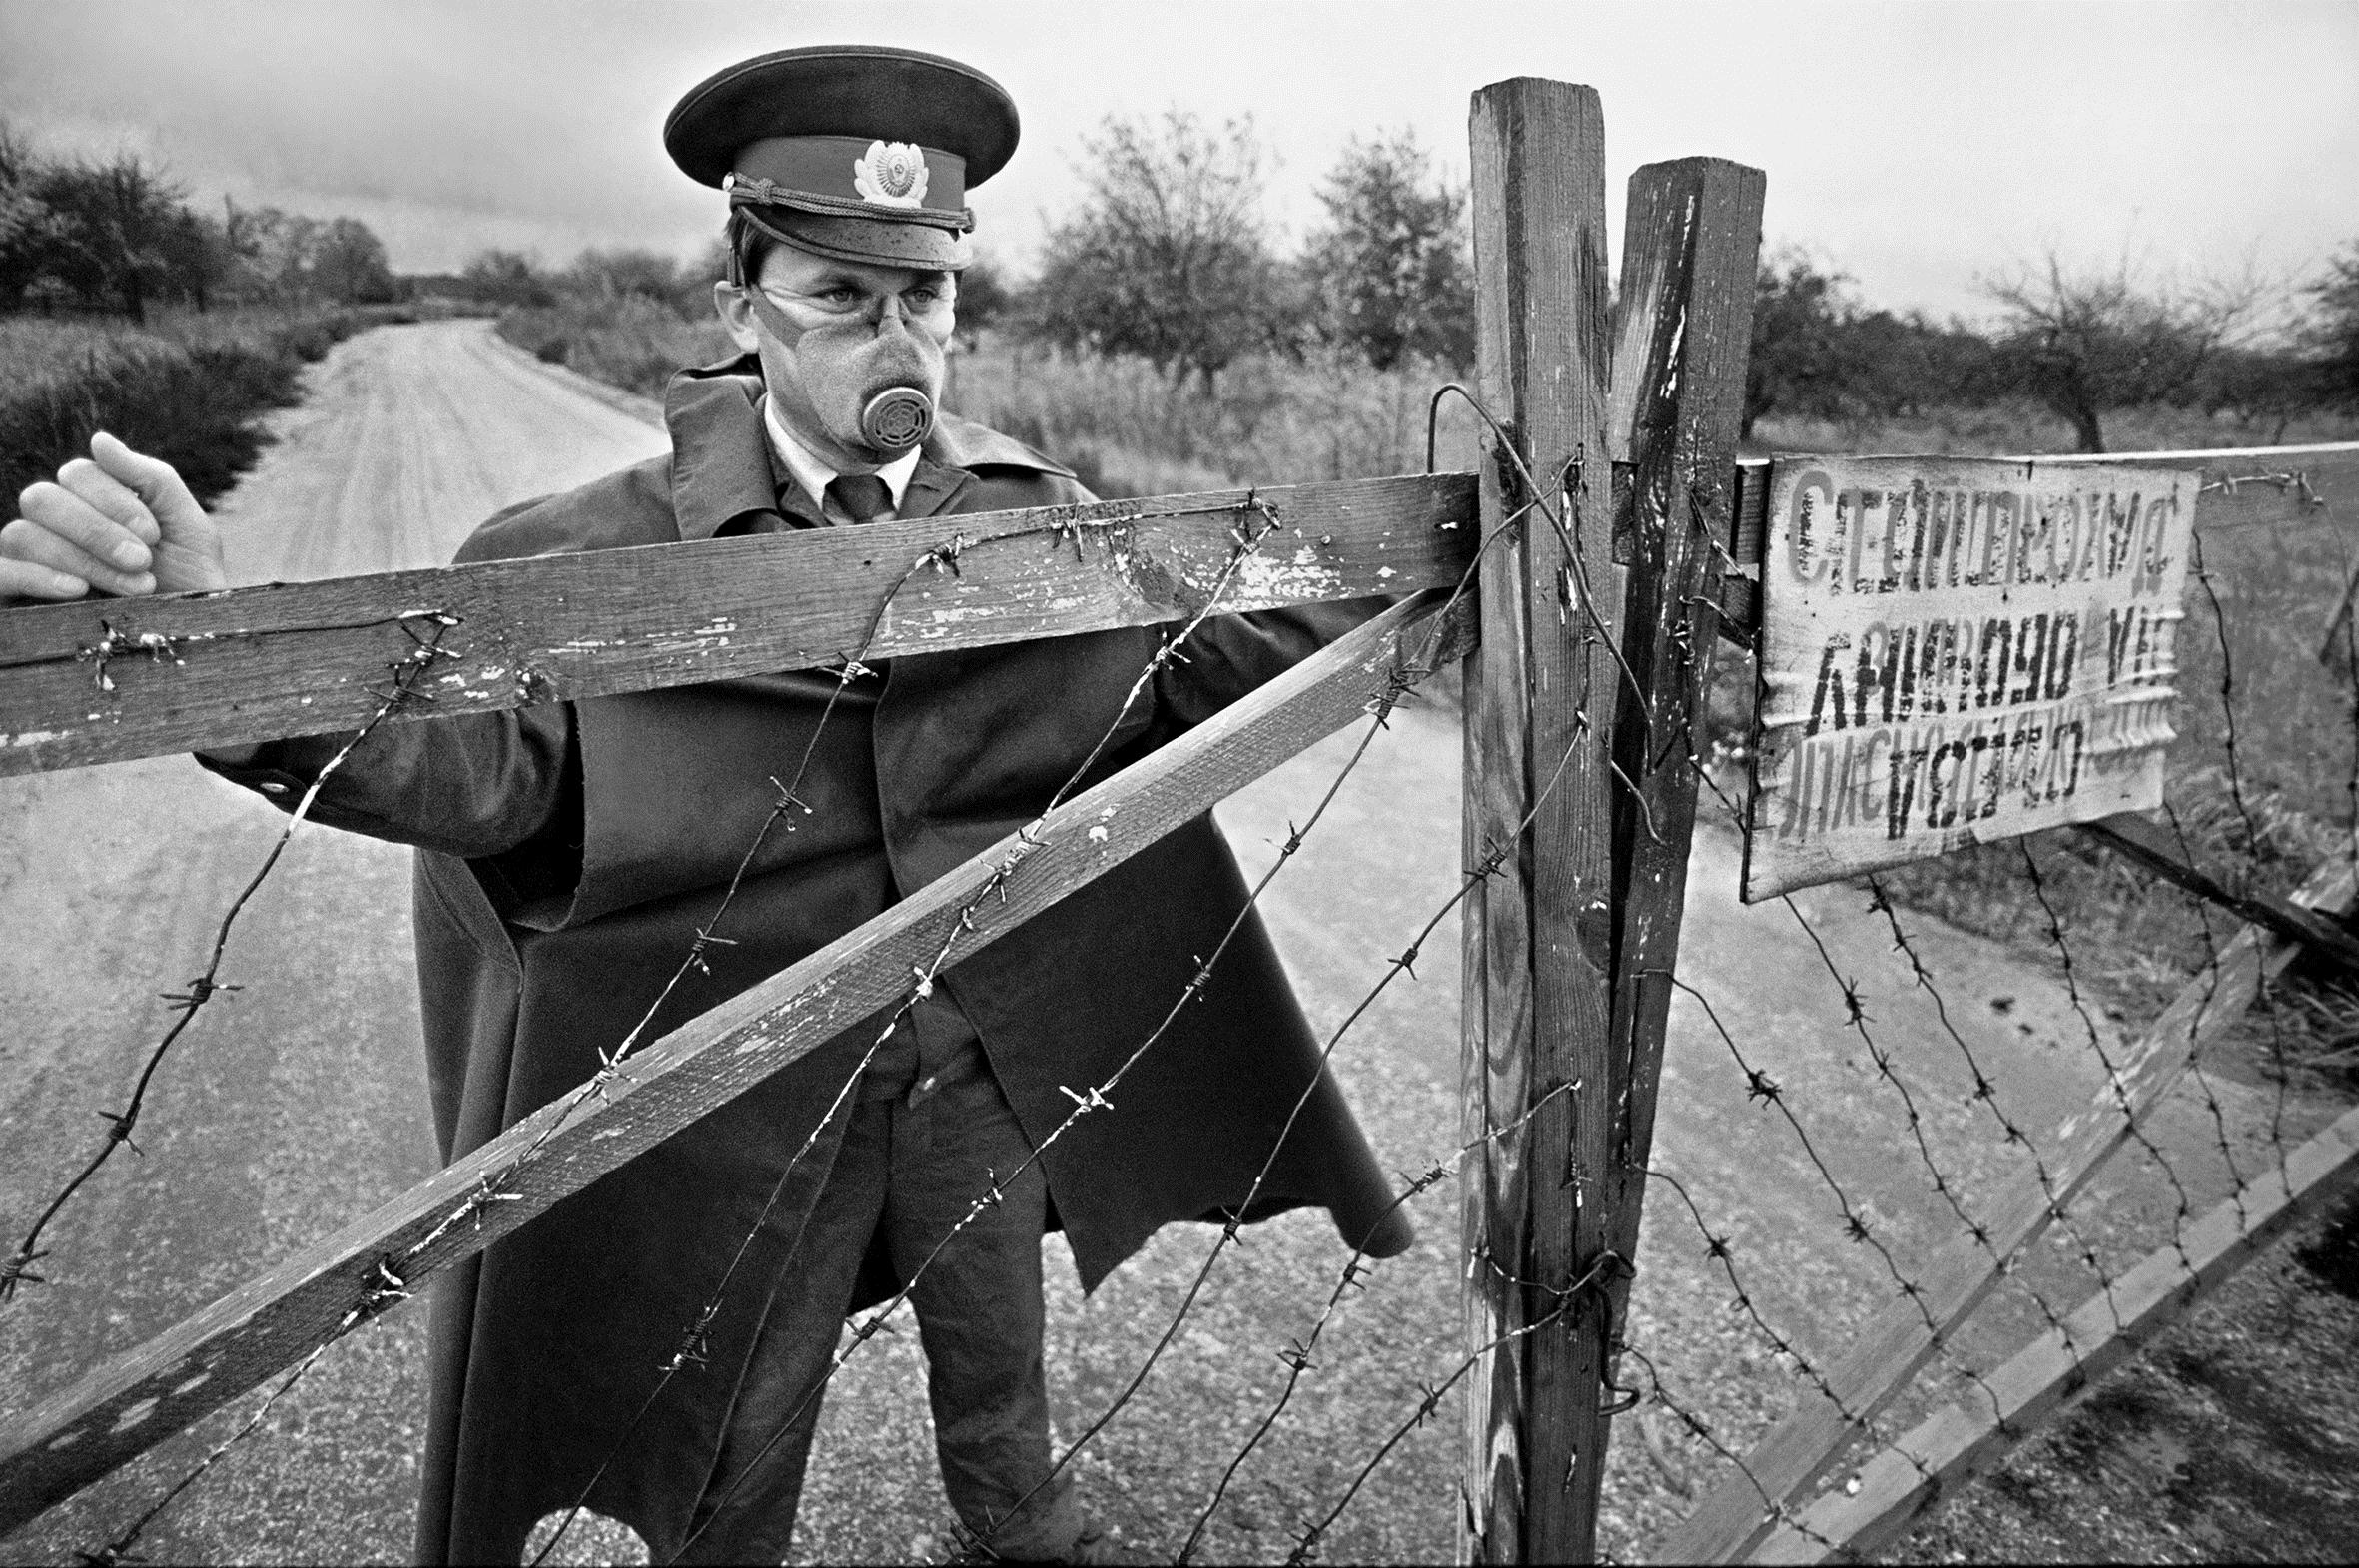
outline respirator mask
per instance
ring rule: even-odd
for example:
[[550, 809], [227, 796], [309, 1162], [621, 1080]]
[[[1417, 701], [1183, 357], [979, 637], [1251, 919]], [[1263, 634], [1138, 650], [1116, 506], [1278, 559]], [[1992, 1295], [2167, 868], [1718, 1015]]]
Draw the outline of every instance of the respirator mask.
[[839, 444], [862, 446], [891, 460], [918, 446], [934, 426], [938, 410], [930, 388], [939, 382], [942, 350], [926, 318], [936, 314], [948, 321], [951, 305], [914, 309], [897, 296], [877, 296], [855, 310], [839, 310], [801, 296], [818, 320], [800, 323], [789, 315], [769, 289], [753, 285], [745, 291], [756, 315], [779, 345], [793, 355], [803, 393], [821, 424]]

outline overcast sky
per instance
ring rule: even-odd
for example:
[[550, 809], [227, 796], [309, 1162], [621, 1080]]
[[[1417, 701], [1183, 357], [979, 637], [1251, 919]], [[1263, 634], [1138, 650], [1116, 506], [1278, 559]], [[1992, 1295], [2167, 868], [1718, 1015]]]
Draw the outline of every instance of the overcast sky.
[[1464, 177], [1466, 98], [1481, 83], [1527, 73], [1592, 84], [1603, 94], [1613, 198], [1636, 165], [1695, 153], [1731, 157], [1768, 171], [1768, 243], [1799, 243], [1852, 276], [1870, 303], [1944, 313], [1985, 310], [1976, 281], [2056, 250], [2086, 263], [2131, 259], [2147, 272], [2309, 274], [2359, 230], [2359, 3], [1799, 4], [1193, 3], [869, 0], [865, 3], [315, 3], [0, 1], [0, 111], [49, 152], [136, 150], [160, 160], [198, 196], [364, 218], [386, 239], [399, 271], [451, 270], [482, 246], [517, 246], [559, 263], [587, 244], [692, 252], [719, 225], [720, 197], [676, 173], [660, 149], [659, 127], [672, 102], [710, 71], [760, 51], [819, 42], [889, 42], [959, 57], [999, 78], [1023, 108], [1025, 142], [1009, 170], [973, 195], [983, 249], [1021, 267], [1077, 191], [1082, 139], [1108, 116], [1185, 108], [1213, 121], [1248, 114], [1278, 160], [1269, 211], [1287, 242], [1317, 222], [1316, 188], [1349, 135], [1409, 125], [1453, 178]]

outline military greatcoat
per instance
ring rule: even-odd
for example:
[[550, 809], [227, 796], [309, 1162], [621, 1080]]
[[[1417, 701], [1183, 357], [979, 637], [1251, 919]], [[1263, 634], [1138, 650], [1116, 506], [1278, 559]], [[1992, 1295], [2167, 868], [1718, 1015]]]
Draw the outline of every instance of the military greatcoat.
[[[813, 809], [767, 839], [718, 931], [730, 941], [657, 1012], [650, 1039], [813, 952], [1032, 820], [1115, 723], [1162, 633], [1146, 627], [893, 660], [848, 687], [822, 724], [833, 673], [791, 673], [381, 728], [331, 780], [315, 811], [327, 823], [416, 845], [415, 924], [433, 1116], [443, 1158], [462, 1155], [582, 1082], [657, 999], [806, 749], [801, 799]], [[531, 1521], [570, 1502], [631, 1420], [873, 1031], [853, 1030], [443, 1276], [434, 1299], [433, 1400], [417, 1541], [420, 1562], [516, 1561]], [[1248, 1217], [1323, 1205], [1346, 1240], [1386, 1256], [1409, 1244], [1380, 1168], [1330, 1078], [1261, 925], [1248, 913], [1205, 992], [1127, 1078], [1111, 1109], [1082, 1117], [1045, 1158], [1053, 1211], [1089, 1289], [1168, 1221], [1219, 1217], [1240, 1203], [1302, 1090], [1315, 1089]], [[1157, 1027], [1247, 901], [1233, 858], [1205, 815], [948, 971], [943, 981], [1035, 1144], [1073, 1109], [1065, 1088], [1098, 1084]], [[502, 512], [466, 542], [461, 561], [648, 544], [821, 523], [802, 491], [778, 471], [762, 425], [758, 370], [750, 359], [675, 379], [665, 400], [674, 451], [572, 491]], [[814, 1195], [790, 1179], [689, 1369], [649, 1407], [590, 1499], [670, 1554], [705, 1484], [768, 1294]], [[1093, 783], [1273, 676], [1365, 611], [1331, 608], [1212, 618], [1121, 723]], [[1073, 474], [1006, 436], [949, 418], [928, 441], [899, 511], [914, 516], [1089, 500]], [[311, 777], [339, 738], [314, 737], [207, 764], [286, 803]], [[879, 1300], [895, 1282], [873, 1269], [863, 1297]]]

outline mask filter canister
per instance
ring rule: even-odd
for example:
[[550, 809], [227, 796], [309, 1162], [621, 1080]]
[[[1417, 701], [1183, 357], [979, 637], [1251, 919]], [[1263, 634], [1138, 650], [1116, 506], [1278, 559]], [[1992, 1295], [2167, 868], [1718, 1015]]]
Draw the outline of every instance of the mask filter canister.
[[879, 392], [868, 401], [861, 416], [861, 428], [864, 440], [877, 450], [901, 452], [920, 443], [930, 431], [935, 421], [934, 402], [923, 391], [908, 387], [893, 387]]

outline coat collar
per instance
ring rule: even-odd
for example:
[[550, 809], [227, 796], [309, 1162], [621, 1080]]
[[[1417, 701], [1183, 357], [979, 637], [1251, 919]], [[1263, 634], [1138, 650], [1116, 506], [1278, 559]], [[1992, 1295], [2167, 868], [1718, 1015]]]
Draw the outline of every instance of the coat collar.
[[[791, 526], [819, 525], [816, 509], [795, 504], [804, 499], [800, 485], [781, 466], [769, 442], [761, 412], [762, 384], [756, 359], [750, 354], [726, 363], [676, 374], [665, 389], [665, 418], [672, 439], [671, 494], [680, 539], [707, 540], [753, 512], [777, 516], [783, 511]], [[1009, 465], [1073, 478], [1072, 472], [1012, 438], [973, 422], [944, 414], [921, 447], [920, 460], [897, 511], [903, 519], [940, 514], [975, 481], [974, 468]], [[749, 526], [756, 531], [778, 525], [756, 519]]]

